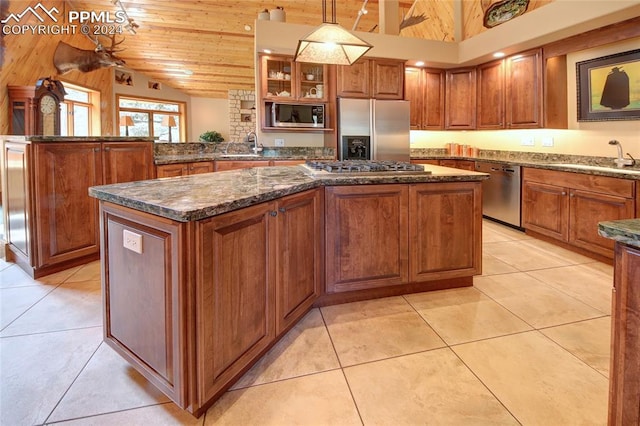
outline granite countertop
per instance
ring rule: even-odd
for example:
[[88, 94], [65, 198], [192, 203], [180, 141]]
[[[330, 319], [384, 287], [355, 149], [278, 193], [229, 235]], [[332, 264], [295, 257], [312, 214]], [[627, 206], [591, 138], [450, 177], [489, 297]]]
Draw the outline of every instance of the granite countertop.
[[621, 220], [601, 222], [598, 225], [598, 231], [601, 236], [639, 248], [640, 248], [640, 219], [624, 219], [626, 220]]
[[220, 153], [201, 153], [197, 154], [186, 154], [164, 155], [156, 155], [153, 162], [157, 165], [175, 164], [189, 162], [214, 161], [249, 161], [292, 160], [333, 160], [336, 158], [332, 155], [261, 155], [253, 157], [235, 157]]
[[[448, 155], [445, 149], [412, 149], [411, 156], [412, 160], [421, 159], [444, 159], [505, 163], [527, 167], [569, 172], [636, 180], [640, 180], [640, 160], [635, 166], [617, 169], [613, 162], [613, 158], [559, 154], [490, 150], [481, 150], [479, 157], [468, 157]], [[577, 168], [573, 165], [579, 165], [601, 167], [606, 169]]]
[[430, 165], [424, 166], [432, 174], [414, 175], [401, 175], [392, 173], [386, 175], [347, 177], [343, 176], [313, 177], [307, 174], [301, 166], [277, 167], [260, 167], [171, 178], [166, 178], [92, 187], [88, 190], [90, 195], [101, 200], [182, 222], [195, 221], [317, 187], [328, 185], [380, 184], [397, 183], [478, 181], [488, 178], [487, 174]]

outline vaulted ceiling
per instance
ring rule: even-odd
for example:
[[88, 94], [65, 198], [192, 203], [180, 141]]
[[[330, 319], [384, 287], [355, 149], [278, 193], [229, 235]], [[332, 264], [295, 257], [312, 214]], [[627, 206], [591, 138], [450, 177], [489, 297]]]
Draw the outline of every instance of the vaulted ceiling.
[[[191, 95], [213, 98], [226, 98], [229, 89], [254, 89], [254, 21], [261, 10], [282, 6], [286, 14], [286, 23], [318, 25], [322, 22], [322, 0], [142, 0], [121, 0], [122, 6], [139, 27], [135, 35], [125, 33], [125, 40], [119, 47], [125, 49], [117, 55], [126, 61], [126, 67]], [[415, 16], [423, 16], [425, 21], [402, 30], [401, 36], [453, 42], [454, 22], [453, 0], [400, 0], [398, 20], [410, 12]], [[483, 31], [481, 1], [463, 1], [464, 37], [470, 37]], [[365, 1], [359, 0], [336, 0], [337, 21], [346, 28], [351, 29]], [[71, 10], [116, 12], [119, 8], [114, 0], [67, 0], [65, 4]], [[366, 4], [367, 14], [362, 16], [356, 30], [377, 32], [379, 0], [368, 0]], [[530, 0], [529, 12], [554, 0]], [[194, 73], [186, 78], [181, 72], [183, 68]], [[330, 18], [331, 1], [327, 5]], [[491, 0], [482, 0], [485, 4]]]

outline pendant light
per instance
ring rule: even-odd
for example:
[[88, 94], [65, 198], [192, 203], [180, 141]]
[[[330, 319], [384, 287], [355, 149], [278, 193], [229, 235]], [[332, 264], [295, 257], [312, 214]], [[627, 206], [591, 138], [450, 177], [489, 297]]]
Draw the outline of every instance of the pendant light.
[[348, 31], [336, 23], [336, 0], [332, 0], [332, 23], [327, 22], [326, 15], [326, 0], [322, 0], [322, 4], [323, 24], [310, 33], [299, 41], [294, 61], [299, 62], [308, 62], [326, 64], [351, 65], [373, 47], [373, 46]]

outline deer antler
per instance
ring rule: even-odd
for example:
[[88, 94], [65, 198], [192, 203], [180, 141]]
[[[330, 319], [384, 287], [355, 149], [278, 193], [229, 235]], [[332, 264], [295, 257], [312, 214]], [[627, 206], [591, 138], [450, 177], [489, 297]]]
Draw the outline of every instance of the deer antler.
[[110, 37], [111, 41], [111, 47], [105, 48], [99, 40], [97, 34], [94, 38], [87, 34], [85, 34], [87, 38], [89, 38], [96, 46], [94, 50], [95, 52], [99, 52], [103, 51], [111, 54], [112, 53], [122, 51], [125, 49], [116, 49], [116, 46], [120, 45], [125, 39], [125, 38], [117, 42], [115, 41], [116, 34], [114, 34]]

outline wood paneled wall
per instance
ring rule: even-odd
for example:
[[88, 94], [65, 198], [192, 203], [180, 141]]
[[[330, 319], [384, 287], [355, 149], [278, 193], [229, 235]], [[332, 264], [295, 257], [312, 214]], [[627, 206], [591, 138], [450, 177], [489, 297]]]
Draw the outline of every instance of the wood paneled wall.
[[[114, 127], [113, 86], [113, 69], [102, 69], [86, 73], [72, 71], [64, 75], [58, 75], [53, 63], [53, 55], [59, 41], [63, 41], [80, 48], [91, 49], [95, 47], [86, 37], [80, 34], [50, 35], [33, 35], [29, 32], [25, 34], [18, 34], [2, 35], [0, 48], [4, 53], [1, 60], [0, 79], [0, 134], [9, 134], [9, 107], [7, 85], [35, 85], [39, 78], [50, 76], [61, 81], [80, 85], [101, 92], [101, 123], [102, 135], [111, 135]], [[3, 1], [2, 12], [20, 12], [31, 3], [22, 1]], [[66, 16], [68, 7], [66, 2], [44, 0], [40, 2], [47, 8], [54, 6], [60, 10], [59, 16]], [[20, 24], [36, 25], [41, 23], [29, 13], [23, 17]]]

